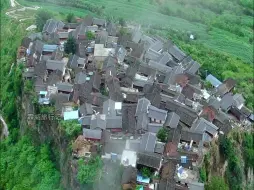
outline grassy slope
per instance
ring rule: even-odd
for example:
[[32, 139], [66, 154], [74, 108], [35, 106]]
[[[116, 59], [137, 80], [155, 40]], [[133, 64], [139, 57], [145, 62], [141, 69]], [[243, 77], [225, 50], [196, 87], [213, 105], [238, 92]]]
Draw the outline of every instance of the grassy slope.
[[[190, 31], [198, 35], [198, 39], [197, 41], [202, 43], [209, 48], [220, 51], [224, 52], [230, 55], [239, 57], [246, 62], [253, 62], [253, 47], [248, 41], [248, 37], [240, 37], [230, 32], [213, 27], [213, 31], [206, 32], [207, 26], [203, 24], [194, 22], [190, 22], [181, 18], [170, 16], [164, 15], [159, 12], [159, 5], [155, 3], [150, 4], [148, 0], [130, 0], [130, 2], [127, 0], [81, 0], [99, 6], [105, 6], [104, 14], [117, 17], [122, 17], [126, 20], [140, 22], [138, 23], [156, 25], [172, 28], [181, 31]], [[88, 12], [81, 9], [75, 8], [63, 7], [45, 3], [29, 2], [25, 0], [19, 0], [22, 4], [33, 5], [38, 5], [49, 10], [63, 12], [73, 12], [78, 16], [82, 16]], [[173, 6], [174, 8], [185, 9], [180, 3], [172, 2], [171, 0], [167, 0], [171, 2], [166, 6]], [[241, 16], [242, 22], [247, 24], [251, 24], [253, 18], [246, 16]], [[213, 18], [216, 14], [206, 9], [202, 10]], [[238, 17], [231, 14], [228, 16], [234, 17]]]

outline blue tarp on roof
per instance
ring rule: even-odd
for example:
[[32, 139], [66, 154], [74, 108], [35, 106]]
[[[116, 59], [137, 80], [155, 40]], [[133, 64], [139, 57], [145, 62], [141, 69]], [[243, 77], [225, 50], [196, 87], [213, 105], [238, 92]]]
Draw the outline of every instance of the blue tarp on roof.
[[210, 74], [206, 77], [206, 81], [208, 81], [215, 87], [217, 87], [221, 84], [223, 83], [217, 79], [217, 78]]
[[58, 46], [59, 45], [44, 45], [43, 47], [43, 51], [50, 52], [52, 52], [56, 50]]
[[68, 120], [77, 119], [79, 118], [79, 114], [78, 110], [73, 111], [65, 112], [64, 113], [64, 120]]

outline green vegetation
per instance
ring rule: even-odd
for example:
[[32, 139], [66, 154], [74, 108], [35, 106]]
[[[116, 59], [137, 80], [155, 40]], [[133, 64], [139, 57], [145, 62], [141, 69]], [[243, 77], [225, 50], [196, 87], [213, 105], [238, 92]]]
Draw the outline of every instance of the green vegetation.
[[76, 137], [80, 132], [81, 134], [81, 130], [82, 128], [80, 124], [77, 120], [62, 120], [61, 119], [60, 124], [61, 129], [63, 129], [65, 133], [66, 136], [71, 139], [71, 138]]
[[68, 13], [67, 17], [66, 15], [66, 20], [68, 23], [72, 23], [76, 22], [74, 13]]
[[225, 183], [222, 177], [217, 176], [213, 176], [211, 180], [205, 187], [206, 190], [229, 190], [228, 186]]
[[219, 141], [219, 149], [222, 155], [224, 155], [225, 159], [228, 160], [228, 166], [227, 166], [225, 175], [226, 175], [227, 182], [229, 185], [230, 189], [234, 190], [238, 190], [242, 189], [243, 172], [241, 164], [239, 158], [239, 154], [238, 156], [237, 151], [233, 143], [233, 140], [229, 138], [224, 136], [220, 136]]
[[78, 172], [77, 177], [78, 181], [82, 184], [90, 184], [94, 182], [95, 182], [96, 178], [97, 177], [101, 167], [102, 167], [102, 161], [100, 157], [94, 157], [96, 158], [92, 158], [88, 161], [87, 162], [82, 159], [79, 159], [78, 162]]
[[200, 181], [204, 183], [205, 183], [207, 179], [206, 172], [205, 168], [203, 167], [199, 169], [201, 170], [199, 172], [200, 176]]
[[[23, 84], [21, 75], [22, 71], [22, 65], [16, 63], [16, 54], [17, 48], [20, 44], [22, 39], [26, 34], [26, 27], [32, 24], [28, 22], [22, 23], [14, 20], [10, 20], [5, 14], [5, 10], [9, 7], [9, 0], [2, 0], [0, 5], [1, 13], [1, 20], [0, 24], [1, 32], [1, 54], [0, 58], [1, 66], [1, 84], [0, 99], [2, 103], [0, 106], [1, 113], [8, 125], [9, 133], [9, 137], [6, 139], [0, 142], [0, 150], [1, 154], [0, 159], [0, 170], [1, 174], [0, 185], [1, 189], [14, 189], [18, 190], [23, 189], [59, 189], [60, 176], [49, 156], [49, 147], [46, 145], [38, 145], [34, 146], [31, 139], [27, 137], [31, 135], [29, 133], [21, 138], [19, 134], [20, 122], [21, 106], [20, 102], [21, 90], [24, 85], [27, 90], [30, 90], [31, 84], [27, 83]], [[15, 63], [12, 68], [11, 73], [10, 71], [12, 63]]]
[[142, 176], [145, 177], [150, 178], [152, 175], [152, 173], [150, 169], [146, 167], [142, 167], [141, 170]]
[[45, 10], [39, 10], [36, 14], [36, 20], [35, 20], [38, 31], [42, 31], [44, 25], [48, 19], [52, 18], [52, 17], [51, 13]]
[[59, 172], [55, 169], [53, 164], [50, 160], [50, 154], [49, 147], [45, 145], [42, 145], [38, 147], [33, 146], [30, 139], [24, 135], [18, 142], [14, 144], [9, 139], [1, 143], [0, 149], [1, 153], [0, 162], [0, 170], [1, 174], [0, 185], [3, 189], [15, 189], [19, 190], [24, 189], [59, 189], [59, 184], [60, 176]]
[[95, 34], [93, 32], [89, 31], [87, 32], [86, 33], [86, 37], [88, 40], [92, 40], [95, 39]]
[[167, 142], [168, 134], [168, 130], [166, 128], [162, 128], [158, 131], [157, 136], [157, 138], [162, 142]]
[[65, 53], [70, 54], [70, 53], [75, 54], [76, 50], [76, 43], [74, 38], [73, 37], [69, 37], [67, 40], [67, 41], [64, 45], [64, 49]]
[[254, 168], [254, 134], [248, 133], [244, 133], [243, 136], [243, 140], [242, 144], [243, 148], [243, 154], [245, 165], [245, 172], [247, 173], [248, 168], [251, 167], [249, 168]]

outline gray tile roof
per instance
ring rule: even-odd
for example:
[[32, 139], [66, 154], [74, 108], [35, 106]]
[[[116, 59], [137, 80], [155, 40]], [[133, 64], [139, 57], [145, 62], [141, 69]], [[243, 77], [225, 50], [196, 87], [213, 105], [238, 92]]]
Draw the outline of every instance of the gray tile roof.
[[63, 72], [65, 68], [65, 63], [61, 61], [51, 60], [47, 60], [46, 62], [46, 66], [48, 70], [54, 70], [52, 71], [56, 70], [59, 70]]
[[108, 36], [108, 32], [106, 31], [102, 31], [98, 32], [95, 42], [97, 44], [104, 44], [104, 46], [107, 42]]
[[85, 66], [85, 62], [86, 60], [82, 58], [81, 58], [75, 54], [73, 55], [72, 55], [68, 61], [67, 66], [70, 68], [74, 69], [78, 67], [80, 65], [81, 65]]
[[232, 94], [228, 93], [229, 94], [224, 95], [221, 100], [220, 103], [221, 109], [226, 112], [227, 112], [234, 103], [234, 100]]
[[58, 70], [55, 70], [54, 72], [50, 74], [47, 80], [47, 85], [51, 86], [55, 85], [59, 82], [62, 81], [62, 72]]
[[243, 96], [241, 95], [243, 94], [235, 94], [233, 97], [234, 101], [233, 105], [237, 107], [239, 107], [245, 103], [245, 100]]
[[203, 140], [203, 134], [205, 133], [201, 132], [198, 132], [191, 130], [187, 128], [185, 128], [181, 130], [181, 140], [189, 142], [192, 140], [196, 143], [198, 144], [199, 142]]
[[136, 122], [135, 115], [137, 104], [123, 104], [122, 107], [122, 130], [127, 132], [132, 133], [134, 134], [136, 130]]
[[[115, 106], [116, 104], [116, 102], [111, 99], [109, 99], [104, 102], [103, 103], [103, 114], [105, 114], [106, 116], [110, 116], [114, 117], [112, 116], [117, 116], [118, 111]], [[122, 109], [118, 110], [121, 111], [121, 110]]]
[[159, 51], [163, 49], [163, 42], [159, 40], [156, 41], [156, 42], [151, 45], [150, 49], [151, 49], [158, 52]]
[[195, 61], [193, 61], [186, 70], [187, 71], [190, 73], [194, 74], [197, 73], [197, 72], [201, 65], [197, 62]]
[[62, 111], [63, 103], [65, 103], [69, 102], [70, 98], [70, 95], [69, 94], [57, 93], [57, 94], [49, 98], [52, 99], [54, 102], [55, 100], [55, 108], [58, 113], [60, 112], [61, 113]]
[[47, 67], [46, 66], [46, 62], [42, 61], [44, 62], [39, 62], [39, 63], [35, 65], [34, 69], [35, 75], [39, 76], [40, 77], [44, 78], [44, 75], [45, 77]]
[[167, 65], [168, 62], [173, 60], [172, 56], [167, 52], [163, 52], [161, 58], [159, 59], [159, 63], [165, 65]]
[[149, 122], [149, 120], [147, 114], [148, 113], [142, 113], [138, 115], [137, 120], [137, 130], [141, 130], [139, 129], [143, 130], [147, 130], [147, 126]]
[[171, 112], [167, 114], [167, 118], [166, 121], [164, 125], [167, 126], [171, 127], [172, 128], [176, 128], [178, 125], [180, 118], [181, 117], [174, 112]]
[[93, 18], [93, 24], [92, 22], [93, 25], [104, 26], [106, 25], [106, 20], [104, 19]]
[[107, 115], [106, 120], [106, 129], [122, 129], [122, 116], [116, 116], [108, 117]]
[[165, 65], [163, 65], [155, 61], [150, 60], [148, 64], [148, 66], [150, 66], [152, 68], [156, 69], [156, 70], [161, 72], [165, 74], [172, 71], [172, 68]]
[[156, 142], [155, 148], [154, 152], [156, 153], [163, 154], [164, 151], [165, 143], [160, 142]]
[[86, 138], [92, 139], [96, 139], [100, 140], [102, 135], [102, 131], [99, 129], [94, 129], [96, 130], [83, 128], [83, 136]]
[[78, 72], [75, 76], [74, 83], [77, 84], [82, 84], [88, 81], [86, 79], [87, 77], [87, 75], [86, 74], [82, 72]]
[[148, 113], [148, 109], [150, 105], [150, 101], [149, 100], [145, 98], [142, 98], [138, 100], [137, 108], [136, 111], [135, 116], [136, 116], [140, 115], [144, 113]]
[[159, 154], [155, 153], [151, 153], [145, 152], [147, 153], [142, 152], [144, 153], [139, 152], [137, 155], [137, 164], [139, 164], [150, 167], [155, 169], [159, 169], [160, 167], [161, 162], [162, 158], [163, 157]]
[[117, 46], [116, 52], [116, 56], [119, 62], [123, 62], [125, 57], [127, 53], [127, 51], [123, 46], [119, 46], [118, 48]]
[[215, 93], [216, 96], [222, 96], [229, 92], [235, 87], [236, 83], [236, 81], [234, 79], [230, 78], [229, 78], [224, 81], [223, 82], [223, 83], [218, 86]]
[[126, 45], [126, 47], [131, 48], [132, 50], [130, 54], [130, 56], [140, 59], [142, 57], [144, 50], [144, 44], [142, 43], [136, 43], [128, 41]]
[[192, 130], [196, 132], [207, 132], [213, 136], [215, 136], [217, 133], [218, 127], [216, 126], [212, 123], [208, 121], [203, 118], [201, 118], [194, 123], [193, 124], [191, 127], [191, 131]]
[[121, 102], [123, 100], [123, 96], [120, 89], [120, 83], [118, 78], [114, 77], [109, 77], [108, 79], [107, 77], [106, 84], [109, 90], [109, 95], [110, 99], [114, 100], [115, 101]]
[[159, 123], [150, 123], [147, 125], [148, 131], [149, 132], [154, 133], [158, 133], [158, 132], [163, 126], [163, 124]]
[[176, 46], [171, 42], [170, 44], [169, 42], [168, 51], [177, 61], [179, 61], [183, 60], [185, 56], [186, 56], [184, 52], [183, 52]]
[[91, 120], [91, 127], [90, 125], [91, 129], [101, 128], [99, 129], [105, 130], [106, 128], [106, 116], [102, 114], [98, 114], [96, 115], [92, 115]]
[[110, 36], [116, 36], [117, 30], [117, 26], [112, 22], [110, 22], [107, 26], [107, 31]]
[[87, 116], [83, 116], [82, 119], [81, 117], [82, 125], [86, 125], [89, 126], [91, 125], [91, 115]]
[[157, 108], [151, 105], [150, 104], [148, 111], [148, 117], [151, 118], [162, 121], [165, 121], [167, 116], [167, 111]]
[[93, 113], [92, 105], [87, 103], [85, 103], [80, 106], [79, 111], [82, 116], [87, 115], [92, 115]]
[[112, 56], [108, 56], [104, 61], [103, 64], [102, 71], [106, 71], [107, 68], [111, 67], [115, 67], [117, 63], [117, 62], [116, 58]]
[[134, 182], [132, 181], [136, 181], [137, 173], [137, 169], [131, 166], [126, 166], [128, 167], [125, 167], [122, 175], [121, 184], [128, 184]]
[[145, 58], [151, 60], [155, 61], [159, 61], [159, 60], [162, 55], [161, 53], [156, 51], [152, 49], [148, 49], [148, 50], [145, 54]]
[[64, 27], [64, 23], [62, 21], [58, 21], [53, 19], [49, 19], [44, 26], [42, 32], [45, 32], [49, 33], [49, 34], [54, 32], [58, 30], [63, 28]]
[[60, 91], [69, 92], [69, 93], [73, 91], [73, 85], [69, 83], [65, 82], [58, 82], [56, 85], [56, 86], [59, 92]]
[[142, 138], [140, 144], [140, 151], [143, 152], [154, 152], [156, 142], [157, 138], [155, 133], [153, 133], [147, 132], [149, 133], [144, 133], [146, 134], [142, 135]]

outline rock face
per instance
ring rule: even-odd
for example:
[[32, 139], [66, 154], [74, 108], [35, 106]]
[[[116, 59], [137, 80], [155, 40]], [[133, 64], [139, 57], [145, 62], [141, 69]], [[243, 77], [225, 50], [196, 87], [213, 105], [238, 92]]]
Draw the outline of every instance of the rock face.
[[[32, 135], [33, 141], [39, 144], [50, 143], [51, 150], [52, 154], [52, 158], [56, 165], [56, 168], [60, 171], [61, 175], [61, 182], [62, 186], [66, 189], [79, 189], [79, 184], [77, 183], [74, 184], [74, 180], [75, 176], [72, 169], [71, 165], [72, 161], [72, 156], [69, 147], [70, 142], [64, 135], [60, 128], [56, 119], [48, 120], [44, 120], [43, 117], [46, 114], [40, 114], [39, 108], [36, 104], [32, 104], [31, 99], [31, 97], [27, 97], [27, 95], [23, 95], [21, 100], [22, 104], [22, 109], [19, 116], [21, 121], [20, 130], [21, 135], [26, 133], [28, 130], [32, 131]], [[51, 117], [54, 118], [56, 117]]]
[[6, 123], [1, 114], [0, 114], [1, 128], [0, 127], [1, 131], [1, 135], [0, 140], [1, 140], [6, 137], [8, 137], [9, 133], [7, 124]]

